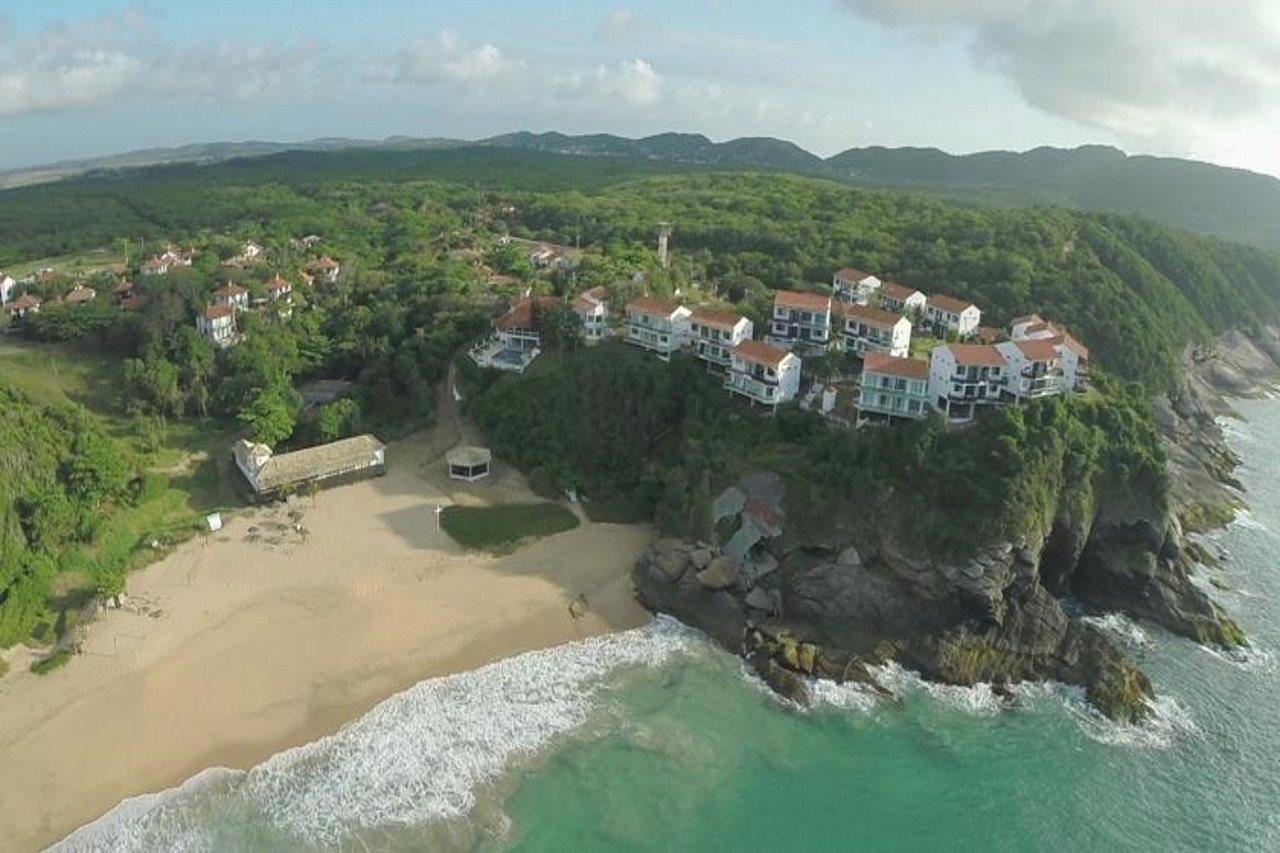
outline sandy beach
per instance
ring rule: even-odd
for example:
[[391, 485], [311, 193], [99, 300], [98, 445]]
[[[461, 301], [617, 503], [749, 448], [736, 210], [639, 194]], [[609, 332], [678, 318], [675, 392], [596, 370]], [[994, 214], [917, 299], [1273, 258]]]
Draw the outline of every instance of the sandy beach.
[[[28, 673], [25, 651], [10, 655], [12, 670], [0, 683], [0, 850], [30, 850], [56, 841], [128, 797], [172, 787], [209, 766], [247, 768], [284, 749], [311, 742], [421, 679], [472, 668], [513, 654], [645, 624], [649, 616], [633, 599], [628, 570], [653, 534], [647, 527], [589, 524], [498, 557], [464, 553], [436, 528], [436, 504], [530, 499], [517, 475], [509, 472], [489, 484], [458, 489], [427, 463], [435, 450], [422, 440], [391, 444], [387, 476], [335, 489], [296, 503], [306, 535], [299, 534], [283, 506], [238, 512], [221, 532], [199, 537], [129, 579], [125, 608], [105, 611], [90, 627], [82, 653], [65, 668], [43, 677]], [[587, 612], [575, 620], [568, 605], [579, 594], [587, 596]]]

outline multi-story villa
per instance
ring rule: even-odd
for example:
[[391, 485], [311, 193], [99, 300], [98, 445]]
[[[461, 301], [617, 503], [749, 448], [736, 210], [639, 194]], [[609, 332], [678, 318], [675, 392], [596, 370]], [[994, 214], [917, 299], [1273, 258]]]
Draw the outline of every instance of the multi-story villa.
[[880, 308], [900, 314], [924, 317], [926, 311], [927, 297], [923, 292], [909, 286], [886, 280], [881, 285], [879, 296]]
[[837, 301], [859, 303], [865, 304], [878, 292], [882, 285], [881, 280], [875, 276], [853, 268], [847, 267], [839, 270], [834, 274], [832, 284], [834, 296]]
[[681, 349], [689, 339], [691, 311], [673, 300], [663, 300], [642, 296], [627, 305], [627, 325], [626, 341], [656, 353], [663, 360], [669, 360], [672, 354]]
[[878, 308], [852, 303], [838, 303], [832, 308], [837, 317], [838, 344], [843, 351], [860, 357], [870, 353], [879, 353], [905, 358], [909, 353], [912, 323], [904, 317]]
[[213, 304], [230, 308], [239, 311], [247, 310], [249, 305], [249, 295], [247, 289], [230, 282], [213, 292]]
[[1057, 351], [1060, 367], [1063, 373], [1063, 386], [1066, 391], [1081, 390], [1087, 381], [1089, 362], [1089, 350], [1064, 328], [1054, 323], [1046, 321], [1038, 315], [1034, 314], [1024, 317], [1015, 318], [1010, 327], [1010, 336], [1013, 341], [1032, 340], [1047, 340], [1053, 343]]
[[752, 339], [754, 323], [739, 314], [698, 308], [694, 309], [690, 318], [691, 332], [691, 346], [696, 357], [705, 362], [713, 369], [720, 371], [729, 370], [732, 348], [743, 341]]
[[266, 285], [269, 300], [273, 302], [283, 301], [287, 303], [292, 301], [292, 284], [287, 280], [276, 274]]
[[1059, 345], [1052, 339], [1024, 339], [1000, 343], [995, 346], [1005, 359], [1007, 366], [1005, 389], [1007, 395], [1016, 401], [1060, 394], [1068, 389], [1061, 363]]
[[924, 417], [930, 410], [930, 362], [921, 359], [901, 358], [872, 352], [865, 357], [859, 388], [859, 421], [901, 418], [913, 419]]
[[607, 289], [603, 286], [598, 286], [582, 293], [572, 301], [572, 309], [581, 321], [583, 337], [589, 343], [598, 342], [609, 335], [607, 297]]
[[772, 343], [783, 348], [809, 351], [826, 349], [830, 341], [831, 311], [831, 298], [820, 294], [783, 291], [778, 291], [775, 295], [769, 338]]
[[925, 322], [936, 332], [950, 332], [961, 338], [965, 338], [975, 333], [980, 323], [981, 315], [980, 309], [971, 302], [944, 295], [934, 295], [927, 297], [925, 309]]
[[1004, 356], [996, 346], [971, 344], [951, 344], [935, 347], [931, 354], [929, 386], [930, 402], [938, 410], [954, 421], [965, 422], [973, 419], [979, 406], [999, 402], [1004, 392], [1007, 366]]
[[759, 341], [746, 340], [732, 348], [730, 369], [724, 387], [734, 393], [771, 408], [794, 398], [798, 393], [802, 366], [801, 359], [792, 353]]
[[215, 346], [219, 348], [225, 348], [233, 345], [239, 340], [235, 318], [235, 309], [227, 304], [212, 304], [207, 307], [202, 314], [197, 317], [197, 331]]

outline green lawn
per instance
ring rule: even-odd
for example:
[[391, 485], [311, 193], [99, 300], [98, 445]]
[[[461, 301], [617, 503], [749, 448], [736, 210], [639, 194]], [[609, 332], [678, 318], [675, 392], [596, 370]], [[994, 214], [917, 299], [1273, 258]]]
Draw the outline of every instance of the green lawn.
[[508, 552], [524, 540], [539, 538], [575, 528], [580, 523], [574, 513], [558, 504], [544, 502], [540, 503], [502, 505], [487, 507], [453, 506], [446, 507], [441, 514], [440, 521], [445, 532], [465, 548], [501, 553]]

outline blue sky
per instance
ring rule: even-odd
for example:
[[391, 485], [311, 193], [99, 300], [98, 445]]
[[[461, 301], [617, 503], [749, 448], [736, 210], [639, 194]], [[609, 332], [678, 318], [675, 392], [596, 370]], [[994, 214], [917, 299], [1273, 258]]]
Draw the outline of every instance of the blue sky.
[[0, 169], [161, 145], [248, 139], [291, 141], [326, 136], [384, 137], [389, 135], [477, 137], [518, 129], [645, 134], [668, 130], [699, 131], [719, 140], [742, 135], [779, 135], [823, 155], [861, 145], [924, 145], [959, 151], [1102, 142], [1137, 152], [1188, 156], [1280, 174], [1280, 14], [1271, 0], [928, 0], [710, 0], [613, 2], [502, 0], [497, 2], [229, 0], [214, 1], [6, 0], [0, 7]]

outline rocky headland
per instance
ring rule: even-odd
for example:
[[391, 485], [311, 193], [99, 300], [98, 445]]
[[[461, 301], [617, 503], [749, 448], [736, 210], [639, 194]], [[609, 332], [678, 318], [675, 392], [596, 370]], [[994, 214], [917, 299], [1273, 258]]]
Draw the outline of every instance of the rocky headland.
[[726, 648], [747, 658], [767, 683], [786, 697], [807, 704], [811, 677], [876, 684], [870, 666], [893, 660], [935, 681], [965, 685], [986, 682], [1000, 689], [1020, 680], [1053, 680], [1083, 687], [1089, 701], [1110, 718], [1133, 721], [1148, 715], [1153, 686], [1122, 648], [1085, 616], [1091, 613], [1119, 612], [1205, 644], [1234, 648], [1247, 642], [1238, 627], [1191, 578], [1213, 556], [1188, 536], [1227, 523], [1242, 504], [1242, 489], [1231, 473], [1239, 462], [1224, 443], [1217, 418], [1232, 415], [1229, 397], [1266, 394], [1280, 376], [1280, 334], [1267, 330], [1251, 337], [1236, 332], [1187, 353], [1183, 387], [1153, 405], [1168, 459], [1170, 494], [1168, 503], [1096, 500], [1066, 502], [1048, 528], [1015, 541], [994, 542], [963, 560], [929, 558], [894, 533], [847, 529], [837, 524], [822, 535], [791, 532], [782, 479], [766, 471], [751, 475], [721, 495], [714, 506], [716, 542], [659, 540], [638, 561], [632, 577], [642, 603], [702, 629]]

